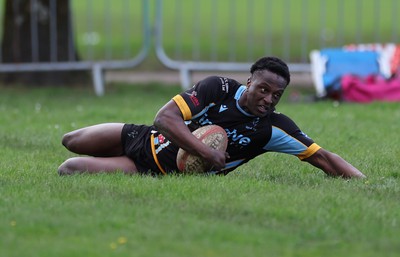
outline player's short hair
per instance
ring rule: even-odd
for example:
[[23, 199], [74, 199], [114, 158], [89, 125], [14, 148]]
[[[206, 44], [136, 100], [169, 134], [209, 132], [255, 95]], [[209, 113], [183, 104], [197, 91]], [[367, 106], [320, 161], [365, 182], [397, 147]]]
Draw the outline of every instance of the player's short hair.
[[290, 74], [289, 69], [286, 63], [280, 59], [276, 57], [266, 56], [268, 57], [263, 57], [258, 60], [252, 65], [250, 69], [250, 73], [253, 75], [254, 73], [258, 71], [267, 70], [278, 75], [279, 75], [285, 79], [287, 83], [287, 86], [290, 82]]

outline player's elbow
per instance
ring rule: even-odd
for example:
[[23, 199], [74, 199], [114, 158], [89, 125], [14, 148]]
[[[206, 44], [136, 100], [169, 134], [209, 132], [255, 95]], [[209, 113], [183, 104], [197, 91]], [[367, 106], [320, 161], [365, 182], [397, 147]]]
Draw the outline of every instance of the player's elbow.
[[155, 117], [153, 122], [154, 126], [158, 129], [164, 127], [165, 127], [168, 122], [169, 116], [170, 116], [169, 112], [170, 112], [166, 105], [158, 111]]
[[175, 126], [176, 122], [183, 121], [182, 117], [181, 117], [177, 114], [167, 109], [161, 109], [156, 115], [154, 119], [153, 124], [157, 130], [161, 131], [165, 129], [166, 128], [172, 128]]
[[164, 114], [163, 116], [163, 113], [158, 112], [153, 122], [153, 124], [157, 130], [159, 130], [164, 127], [167, 122], [166, 123], [166, 118]]
[[172, 100], [171, 100], [159, 110], [154, 119], [153, 123], [157, 130], [168, 128], [172, 128], [177, 122], [183, 122], [183, 119], [182, 114], [176, 103]]

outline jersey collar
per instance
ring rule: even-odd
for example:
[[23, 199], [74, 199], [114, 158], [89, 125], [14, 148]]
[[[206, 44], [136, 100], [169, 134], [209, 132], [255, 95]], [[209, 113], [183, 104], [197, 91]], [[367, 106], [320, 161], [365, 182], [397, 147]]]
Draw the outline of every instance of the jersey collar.
[[238, 89], [235, 94], [236, 106], [239, 111], [246, 116], [251, 117], [256, 117], [256, 116], [245, 111], [239, 104], [239, 100], [242, 95], [243, 95], [246, 90], [246, 86], [245, 85], [241, 85]]

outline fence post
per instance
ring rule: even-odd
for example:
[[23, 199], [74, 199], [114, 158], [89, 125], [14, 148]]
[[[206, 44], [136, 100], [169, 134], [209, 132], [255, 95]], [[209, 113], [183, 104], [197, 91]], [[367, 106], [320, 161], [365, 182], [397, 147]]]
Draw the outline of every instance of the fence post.
[[97, 96], [103, 96], [104, 94], [104, 79], [101, 65], [99, 64], [94, 64], [92, 68], [92, 74], [94, 86], [94, 89]]

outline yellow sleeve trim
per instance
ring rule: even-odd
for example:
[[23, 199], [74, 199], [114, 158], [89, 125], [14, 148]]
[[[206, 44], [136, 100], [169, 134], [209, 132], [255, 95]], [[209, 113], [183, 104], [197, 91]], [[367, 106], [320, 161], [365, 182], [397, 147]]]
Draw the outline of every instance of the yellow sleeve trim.
[[298, 155], [298, 158], [301, 160], [303, 160], [311, 156], [321, 148], [320, 146], [315, 143], [314, 143], [308, 147], [307, 150], [306, 150]]
[[186, 120], [190, 120], [192, 118], [192, 114], [190, 109], [189, 107], [181, 95], [176, 95], [176, 96], [171, 99], [178, 105], [178, 107], [183, 115], [183, 119]]
[[167, 174], [163, 168], [161, 166], [158, 160], [157, 155], [155, 150], [154, 139], [154, 134], [151, 134], [150, 141], [151, 139], [150, 145], [151, 143], [151, 147], [153, 158], [154, 160], [157, 165], [157, 166], [164, 175], [168, 175]]

